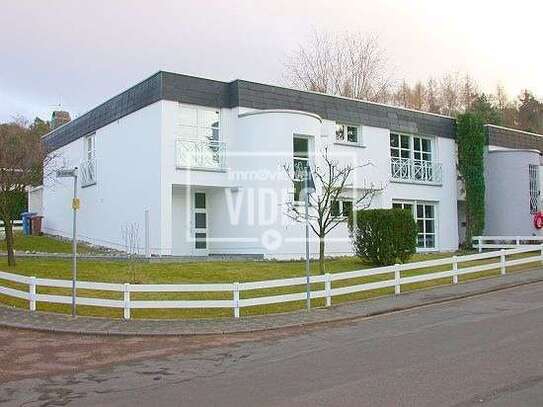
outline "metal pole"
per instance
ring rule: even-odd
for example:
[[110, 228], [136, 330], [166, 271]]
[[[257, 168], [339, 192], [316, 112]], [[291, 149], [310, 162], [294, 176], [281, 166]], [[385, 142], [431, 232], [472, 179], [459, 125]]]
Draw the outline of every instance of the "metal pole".
[[72, 271], [72, 317], [76, 317], [76, 292], [77, 270], [77, 234], [76, 230], [77, 222], [77, 210], [76, 206], [77, 198], [77, 173], [75, 173], [73, 178], [74, 180], [72, 208], [73, 206], [73, 230], [72, 253], [73, 258]]
[[310, 257], [309, 238], [309, 220], [308, 213], [309, 201], [308, 184], [309, 172], [310, 170], [308, 165], [306, 168], [306, 173], [304, 179], [304, 189], [305, 219], [305, 235], [306, 257], [306, 262], [305, 266], [306, 270], [306, 309], [309, 313], [311, 307], [310, 290], [310, 262], [309, 255]]

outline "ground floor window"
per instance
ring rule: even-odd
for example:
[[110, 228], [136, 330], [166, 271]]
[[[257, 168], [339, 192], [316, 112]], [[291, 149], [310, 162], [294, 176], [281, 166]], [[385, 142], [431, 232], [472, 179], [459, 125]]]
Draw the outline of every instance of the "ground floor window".
[[394, 201], [392, 205], [395, 208], [407, 209], [412, 212], [416, 222], [418, 231], [417, 238], [417, 247], [420, 249], [433, 249], [437, 248], [436, 228], [437, 216], [436, 204], [427, 202], [405, 201]]
[[194, 195], [194, 206], [193, 210], [194, 214], [193, 224], [195, 245], [195, 249], [207, 249], [207, 215], [206, 194], [202, 192], [196, 192]]
[[349, 217], [353, 210], [353, 202], [350, 200], [346, 200], [340, 199], [342, 200], [332, 201], [331, 208], [331, 215], [334, 217]]

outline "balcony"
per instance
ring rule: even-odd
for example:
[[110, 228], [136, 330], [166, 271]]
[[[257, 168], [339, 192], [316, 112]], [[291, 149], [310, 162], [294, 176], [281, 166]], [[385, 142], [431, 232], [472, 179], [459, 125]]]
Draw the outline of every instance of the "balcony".
[[81, 182], [81, 187], [85, 187], [93, 185], [97, 183], [97, 164], [96, 159], [92, 159], [85, 161], [81, 162], [79, 168], [79, 174]]
[[195, 169], [215, 171], [224, 171], [226, 167], [225, 162], [226, 145], [224, 142], [209, 140], [177, 139], [176, 146], [176, 167], [180, 169]]
[[429, 161], [417, 160], [409, 158], [391, 158], [391, 179], [395, 182], [402, 182], [428, 184], [439, 185], [442, 183], [442, 164], [437, 162]]

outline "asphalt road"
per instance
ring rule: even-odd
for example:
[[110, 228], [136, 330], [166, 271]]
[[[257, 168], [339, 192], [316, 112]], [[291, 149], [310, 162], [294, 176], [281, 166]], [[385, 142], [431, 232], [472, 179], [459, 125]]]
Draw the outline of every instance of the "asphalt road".
[[[120, 362], [108, 367], [49, 377], [35, 377], [6, 382], [0, 386], [0, 398], [6, 405], [149, 406], [448, 406], [543, 406], [543, 284], [532, 284], [481, 296], [340, 325], [329, 325], [300, 332], [249, 339], [163, 356]], [[152, 345], [155, 339], [146, 339]]]

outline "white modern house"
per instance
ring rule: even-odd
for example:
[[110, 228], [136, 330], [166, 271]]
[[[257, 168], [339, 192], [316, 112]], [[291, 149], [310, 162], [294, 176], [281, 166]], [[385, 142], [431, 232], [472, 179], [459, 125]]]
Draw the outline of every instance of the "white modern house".
[[[418, 245], [420, 251], [449, 251], [457, 249], [462, 226], [463, 198], [457, 180], [454, 118], [356, 100], [238, 80], [223, 82], [166, 72], [158, 73], [44, 136], [44, 141], [54, 152], [57, 166], [79, 167], [79, 193], [81, 200], [79, 223], [80, 238], [91, 243], [120, 249], [124, 247], [122, 231], [126, 225], [137, 225], [141, 249], [163, 256], [254, 255], [270, 258], [300, 258], [304, 252], [304, 226], [287, 217], [285, 207], [299, 199], [299, 185], [286, 176], [285, 167], [300, 165], [318, 166], [324, 149], [339, 162], [358, 166], [335, 208], [338, 218], [370, 187], [380, 188], [370, 204], [375, 208], [403, 207], [411, 210], [419, 228]], [[487, 125], [490, 168], [500, 167], [499, 161], [520, 154], [529, 154], [530, 173], [527, 160], [522, 157], [509, 167], [516, 175], [509, 181], [522, 190], [517, 205], [528, 206], [518, 211], [523, 228], [510, 233], [532, 234], [531, 212], [539, 209], [539, 153], [543, 148], [542, 136]], [[71, 232], [71, 207], [72, 185], [69, 179], [51, 179], [44, 181], [42, 208], [45, 233], [68, 236]], [[331, 233], [327, 240], [327, 255], [341, 255], [353, 253], [345, 221]], [[493, 203], [507, 188], [499, 171], [492, 170], [487, 176], [489, 198]], [[503, 216], [500, 205], [490, 208], [487, 223], [493, 227], [495, 219]], [[506, 234], [508, 225], [501, 225], [491, 233]], [[312, 251], [317, 254], [318, 245], [315, 241]], [[537, 180], [529, 181], [533, 173]]]

